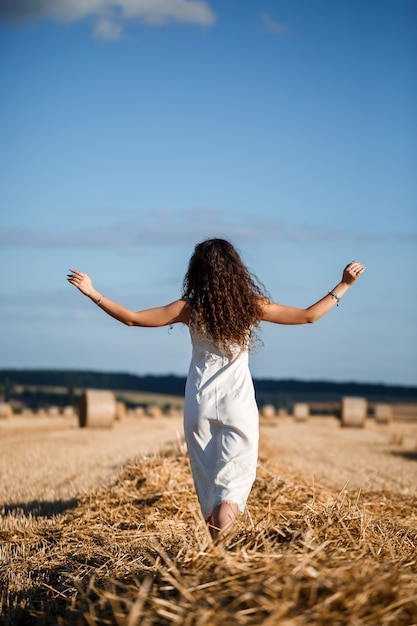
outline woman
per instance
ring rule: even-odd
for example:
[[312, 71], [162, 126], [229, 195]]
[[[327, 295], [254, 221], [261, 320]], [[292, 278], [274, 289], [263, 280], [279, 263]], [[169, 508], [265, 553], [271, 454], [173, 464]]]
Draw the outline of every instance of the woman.
[[215, 540], [223, 539], [233, 527], [237, 515], [243, 511], [255, 478], [258, 452], [258, 413], [252, 380], [248, 364], [248, 353], [256, 338], [256, 332], [261, 320], [278, 324], [302, 324], [315, 322], [332, 309], [365, 269], [361, 263], [352, 262], [344, 269], [341, 281], [328, 294], [306, 309], [281, 305], [271, 302], [264, 289], [243, 263], [238, 252], [230, 242], [218, 238], [206, 240], [196, 245], [184, 279], [182, 298], [164, 306], [134, 312], [110, 300], [94, 288], [88, 275], [76, 270], [70, 270], [67, 280], [97, 304], [106, 313], [128, 326], [153, 327], [182, 323], [189, 327], [192, 344], [192, 356], [186, 384], [184, 412], [184, 430], [194, 482], [202, 513]]

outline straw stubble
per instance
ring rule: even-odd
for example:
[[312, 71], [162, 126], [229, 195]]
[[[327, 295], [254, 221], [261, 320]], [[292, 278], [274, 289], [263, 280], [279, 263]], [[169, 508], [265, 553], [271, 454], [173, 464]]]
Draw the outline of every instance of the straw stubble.
[[154, 626], [159, 625], [282, 625], [286, 626], [339, 625], [409, 626], [417, 622], [417, 542], [416, 521], [417, 499], [388, 492], [350, 493], [346, 488], [339, 493], [306, 482], [304, 477], [271, 460], [267, 451], [261, 451], [259, 472], [245, 513], [227, 547], [213, 545], [199, 513], [184, 447], [176, 446], [125, 466], [113, 485], [90, 492], [65, 512], [50, 518], [33, 516], [17, 510], [7, 510], [1, 523], [0, 574], [2, 612], [1, 625], [41, 624]]

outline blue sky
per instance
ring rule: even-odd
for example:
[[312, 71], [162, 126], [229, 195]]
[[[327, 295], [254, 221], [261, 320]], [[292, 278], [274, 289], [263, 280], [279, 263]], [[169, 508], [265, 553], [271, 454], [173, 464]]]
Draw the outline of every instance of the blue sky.
[[176, 300], [194, 243], [209, 236], [230, 238], [277, 302], [303, 307], [310, 305], [338, 283], [343, 268], [351, 259], [363, 262], [368, 269], [335, 309], [315, 325], [302, 327], [262, 326], [263, 347], [250, 360], [255, 377], [417, 384], [416, 273], [417, 263], [416, 172], [416, 42], [417, 6], [414, 0], [325, 0], [117, 0], [61, 0], [5, 0], [0, 7], [0, 204], [1, 208], [0, 257], [0, 368], [76, 368], [137, 373], [186, 373], [191, 350], [186, 329], [131, 329], [109, 319], [65, 281], [68, 268], [74, 267], [90, 274], [97, 289], [135, 310]]

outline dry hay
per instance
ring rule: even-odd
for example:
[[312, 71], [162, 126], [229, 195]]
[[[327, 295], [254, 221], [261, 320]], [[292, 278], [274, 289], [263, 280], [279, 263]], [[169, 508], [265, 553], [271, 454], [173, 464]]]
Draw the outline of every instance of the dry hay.
[[305, 403], [294, 403], [293, 408], [293, 417], [295, 421], [304, 421], [308, 419], [310, 415], [310, 409], [309, 404]]
[[163, 414], [161, 406], [155, 403], [147, 406], [145, 410], [145, 415], [152, 418], [160, 418]]
[[116, 420], [119, 421], [124, 421], [126, 418], [127, 414], [127, 410], [125, 402], [121, 401], [117, 401], [116, 404]]
[[275, 407], [272, 405], [264, 405], [259, 412], [259, 424], [265, 426], [276, 426], [278, 423], [276, 411]]
[[383, 424], [387, 424], [392, 422], [393, 416], [393, 410], [392, 405], [388, 404], [378, 403], [374, 405], [374, 418], [376, 423]]
[[79, 423], [80, 427], [105, 428], [111, 428], [117, 415], [117, 404], [114, 392], [102, 390], [86, 389], [81, 395], [79, 402]]
[[402, 497], [393, 493], [336, 493], [310, 484], [301, 476], [272, 461], [268, 452], [261, 451], [259, 472], [245, 513], [228, 548], [214, 547], [199, 516], [186, 455], [182, 446], [151, 457], [140, 459], [125, 467], [113, 485], [90, 492], [62, 514], [46, 516], [41, 503], [30, 511], [7, 509], [0, 524], [1, 626], [34, 624], [144, 626], [178, 625], [189, 626], [203, 625], [324, 626], [409, 626], [417, 622], [417, 564], [416, 497]]
[[341, 400], [341, 425], [345, 427], [356, 427], [361, 428], [365, 426], [367, 414], [367, 401], [365, 398], [351, 397], [343, 397]]
[[12, 408], [10, 404], [5, 402], [0, 402], [0, 419], [7, 419], [11, 418], [13, 413]]
[[275, 406], [270, 404], [263, 405], [260, 411], [260, 416], [262, 417], [269, 418], [273, 417], [272, 418], [276, 417], [276, 411]]

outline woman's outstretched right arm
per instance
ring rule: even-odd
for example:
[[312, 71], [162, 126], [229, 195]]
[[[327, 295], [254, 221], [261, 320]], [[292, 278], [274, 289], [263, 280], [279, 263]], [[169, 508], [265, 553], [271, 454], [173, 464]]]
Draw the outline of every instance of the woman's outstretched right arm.
[[138, 311], [133, 311], [111, 300], [98, 291], [94, 288], [90, 277], [86, 274], [77, 270], [71, 270], [67, 277], [69, 283], [75, 286], [85, 295], [89, 298], [106, 313], [115, 319], [129, 326], [154, 327], [160, 327], [180, 322], [188, 324], [190, 315], [190, 307], [188, 302], [184, 300], [177, 300], [164, 306]]
[[262, 313], [261, 320], [279, 324], [299, 324], [314, 323], [333, 308], [334, 306], [365, 270], [365, 266], [357, 262], [352, 262], [346, 266], [343, 271], [342, 280], [327, 294], [317, 302], [305, 309], [277, 304], [266, 300], [261, 303], [261, 307]]

